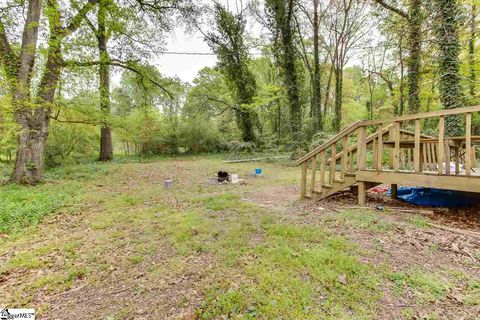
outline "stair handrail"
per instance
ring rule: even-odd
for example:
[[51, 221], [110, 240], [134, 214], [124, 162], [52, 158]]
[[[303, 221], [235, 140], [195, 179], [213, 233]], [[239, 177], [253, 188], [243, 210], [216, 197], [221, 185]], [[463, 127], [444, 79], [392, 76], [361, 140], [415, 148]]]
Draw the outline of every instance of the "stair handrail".
[[392, 122], [400, 122], [414, 120], [429, 118], [447, 116], [468, 113], [480, 112], [480, 105], [474, 106], [459, 108], [449, 109], [445, 109], [433, 111], [414, 114], [405, 115], [391, 118], [387, 119], [365, 120], [361, 121], [363, 126], [369, 126], [373, 125], [384, 124]]
[[322, 151], [333, 145], [335, 143], [346, 136], [349, 135], [355, 131], [360, 125], [363, 121], [361, 120], [353, 123], [349, 126], [343, 129], [337, 134], [331, 138], [326, 142], [322, 145], [317, 147], [298, 160], [297, 160], [296, 164], [299, 165], [308, 160]]

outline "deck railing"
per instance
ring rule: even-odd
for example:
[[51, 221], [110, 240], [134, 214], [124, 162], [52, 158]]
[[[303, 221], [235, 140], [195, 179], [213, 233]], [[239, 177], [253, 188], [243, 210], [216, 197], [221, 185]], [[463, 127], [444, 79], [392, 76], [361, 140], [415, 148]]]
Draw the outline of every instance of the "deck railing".
[[[470, 107], [436, 111], [396, 117], [390, 119], [359, 121], [345, 128], [338, 134], [297, 161], [302, 166], [301, 189], [301, 197], [308, 197], [307, 190], [309, 186], [311, 197], [315, 193], [321, 193], [323, 188], [332, 188], [334, 183], [342, 183], [346, 176], [352, 176], [355, 172], [368, 170], [380, 172], [385, 171], [404, 173], [449, 175], [460, 175], [469, 176], [473, 174], [472, 168], [476, 167], [476, 153], [473, 143], [480, 140], [480, 136], [472, 136], [472, 114], [480, 111], [480, 106]], [[452, 137], [445, 135], [445, 121], [448, 116], [464, 117], [465, 135]], [[438, 121], [438, 133], [422, 134], [421, 121]], [[311, 178], [307, 181], [309, 166], [311, 173]], [[365, 186], [359, 185], [359, 195]], [[367, 138], [367, 131], [373, 132]]]

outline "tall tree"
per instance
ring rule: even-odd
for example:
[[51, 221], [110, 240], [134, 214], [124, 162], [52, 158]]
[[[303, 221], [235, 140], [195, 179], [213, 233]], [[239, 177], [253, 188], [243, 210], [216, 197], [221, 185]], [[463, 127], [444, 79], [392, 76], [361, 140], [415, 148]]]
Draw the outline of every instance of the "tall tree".
[[[435, 29], [436, 39], [440, 50], [439, 55], [439, 66], [440, 80], [439, 84], [440, 100], [445, 109], [450, 109], [462, 106], [462, 99], [459, 70], [460, 60], [459, 62], [460, 47], [458, 30], [459, 24], [459, 12], [456, 0], [435, 0], [434, 5]], [[452, 136], [462, 135], [462, 118], [455, 116], [451, 116], [446, 118], [446, 134]]]
[[314, 129], [315, 131], [323, 129], [323, 120], [321, 106], [321, 78], [320, 59], [319, 48], [320, 50], [319, 39], [319, 0], [313, 0], [313, 63], [314, 67], [313, 73], [312, 94], [313, 92], [312, 101], [312, 113], [314, 120]]
[[44, 168], [44, 152], [48, 131], [50, 115], [50, 109], [52, 105], [63, 65], [62, 54], [62, 42], [78, 28], [84, 15], [93, 8], [97, 0], [89, 0], [70, 21], [66, 26], [62, 26], [62, 18], [57, 0], [48, 0], [45, 7], [49, 25], [49, 38], [47, 44], [47, 55], [38, 87], [36, 98], [32, 98], [32, 75], [35, 65], [35, 58], [37, 51], [38, 30], [40, 22], [42, 4], [41, 0], [29, 0], [26, 19], [24, 24], [20, 46], [20, 53], [17, 54], [7, 36], [4, 22], [0, 19], [0, 56], [3, 67], [11, 85], [10, 90], [13, 98], [12, 103], [16, 120], [20, 127], [18, 148], [14, 170], [12, 176], [12, 181], [29, 184], [34, 184], [42, 180]]
[[407, 22], [408, 28], [408, 37], [407, 41], [408, 45], [408, 51], [409, 55], [407, 61], [408, 101], [409, 113], [417, 113], [420, 108], [420, 96], [419, 98], [420, 84], [421, 56], [422, 28], [424, 20], [422, 10], [422, 0], [408, 0], [408, 12], [389, 4], [384, 0], [373, 0], [377, 3], [391, 12], [403, 18]]
[[281, 68], [285, 87], [287, 92], [290, 114], [290, 127], [292, 134], [293, 144], [298, 145], [301, 139], [302, 113], [300, 98], [299, 80], [296, 68], [297, 57], [297, 51], [295, 45], [295, 27], [294, 18], [295, 0], [265, 0], [265, 10], [269, 27], [273, 35], [273, 39], [276, 59], [278, 64]]
[[319, 12], [320, 0], [311, 0], [312, 4], [311, 13], [309, 7], [299, 2], [299, 7], [303, 12], [310, 23], [312, 31], [312, 40], [313, 61], [310, 61], [310, 54], [307, 50], [306, 46], [304, 43], [305, 40], [302, 34], [299, 19], [296, 19], [299, 37], [300, 46], [302, 50], [304, 63], [308, 71], [310, 78], [311, 99], [310, 100], [310, 114], [313, 120], [313, 131], [323, 130], [322, 96], [322, 89], [321, 84], [322, 72], [320, 60], [320, 18], [323, 14], [323, 12]]
[[[110, 59], [108, 51], [108, 37], [107, 22], [108, 0], [99, 0], [98, 17], [98, 26], [96, 31], [96, 35], [98, 43], [98, 49], [100, 65], [99, 66], [99, 82], [100, 104], [100, 108], [106, 119], [110, 113], [110, 67], [109, 63]], [[108, 161], [113, 159], [113, 146], [112, 142], [111, 129], [107, 121], [104, 121], [101, 128], [99, 161]]]
[[206, 34], [206, 39], [208, 43], [217, 55], [219, 62], [219, 68], [224, 74], [228, 82], [233, 89], [236, 102], [234, 108], [242, 135], [243, 141], [254, 142], [255, 140], [254, 122], [255, 114], [251, 107], [256, 91], [256, 82], [254, 76], [248, 67], [250, 59], [248, 52], [248, 48], [245, 42], [245, 33], [246, 21], [241, 11], [235, 15], [226, 10], [220, 3], [214, 3], [214, 18], [217, 31]]
[[352, 0], [333, 0], [330, 7], [330, 11], [328, 16], [329, 20], [329, 40], [330, 38], [329, 49], [332, 51], [330, 55], [332, 59], [335, 81], [335, 100], [334, 117], [332, 126], [335, 132], [340, 131], [342, 118], [343, 90], [343, 74], [344, 68], [347, 63], [349, 58], [348, 54], [362, 39], [369, 30], [368, 17], [366, 14], [366, 7], [365, 3]]
[[471, 5], [469, 21], [469, 31], [470, 33], [468, 43], [469, 52], [468, 50], [469, 74], [469, 93], [472, 98], [476, 97], [475, 96], [476, 84], [476, 78], [475, 65], [476, 61], [475, 56], [475, 47], [476, 41], [475, 41], [477, 33], [476, 30], [476, 21], [477, 9], [475, 1], [472, 1]]

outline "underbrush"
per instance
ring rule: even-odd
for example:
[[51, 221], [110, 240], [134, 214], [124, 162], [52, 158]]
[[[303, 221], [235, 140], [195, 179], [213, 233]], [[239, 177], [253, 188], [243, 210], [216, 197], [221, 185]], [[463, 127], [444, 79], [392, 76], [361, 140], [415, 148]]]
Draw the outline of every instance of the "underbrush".
[[18, 232], [23, 229], [37, 224], [44, 217], [69, 204], [74, 204], [76, 200], [81, 193], [85, 181], [89, 181], [105, 175], [112, 171], [112, 167], [108, 164], [102, 164], [91, 162], [83, 165], [79, 165], [60, 167], [48, 170], [45, 174], [45, 182], [35, 186], [27, 186], [8, 183], [0, 186], [0, 234], [12, 234]]
[[67, 184], [45, 184], [33, 187], [29, 186], [22, 186], [10, 184], [6, 185], [0, 187], [0, 233], [6, 233], [8, 234], [17, 232], [24, 228], [37, 224], [43, 217], [55, 211], [67, 202], [72, 200], [79, 192], [79, 185], [75, 183]]

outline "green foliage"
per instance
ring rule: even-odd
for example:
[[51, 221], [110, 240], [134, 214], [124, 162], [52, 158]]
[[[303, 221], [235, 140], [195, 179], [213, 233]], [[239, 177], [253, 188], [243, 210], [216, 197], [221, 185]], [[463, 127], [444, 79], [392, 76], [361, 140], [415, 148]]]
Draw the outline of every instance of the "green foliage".
[[[463, 106], [461, 87], [460, 87], [459, 64], [460, 45], [458, 32], [459, 26], [459, 9], [456, 0], [433, 0], [435, 12], [435, 30], [440, 51], [439, 60], [439, 69], [440, 83], [439, 85], [440, 99], [445, 109], [457, 108]], [[462, 118], [457, 116], [451, 116], [446, 118], [445, 130], [447, 135], [452, 136], [458, 136], [462, 135]]]
[[98, 150], [99, 133], [95, 127], [89, 125], [79, 124], [54, 123], [50, 127], [49, 137], [45, 151], [45, 163], [47, 167], [63, 166], [67, 166], [92, 160], [96, 157]]
[[412, 290], [417, 297], [423, 301], [434, 302], [443, 299], [448, 291], [450, 286], [448, 281], [438, 274], [428, 272], [418, 269], [412, 269], [405, 272], [395, 272], [390, 275], [390, 280], [396, 284], [396, 289], [402, 292], [408, 288]]
[[297, 62], [298, 58], [298, 54], [295, 45], [295, 32], [294, 12], [294, 1], [274, 0], [265, 0], [265, 13], [267, 18], [268, 26], [273, 36], [273, 47], [276, 60], [278, 66], [281, 70], [283, 78], [283, 85], [285, 88], [289, 106], [289, 122], [293, 143], [297, 147], [300, 142], [301, 138], [302, 107], [300, 93], [301, 84], [298, 70], [299, 66]]
[[22, 229], [36, 224], [45, 216], [52, 213], [66, 203], [72, 200], [79, 192], [79, 186], [74, 182], [55, 185], [42, 185], [34, 187], [23, 187], [16, 185], [5, 185], [0, 187], [0, 233], [13, 233], [20, 232]]
[[217, 54], [219, 61], [218, 67], [224, 74], [230, 86], [234, 93], [235, 101], [235, 106], [232, 106], [238, 119], [239, 127], [242, 133], [242, 140], [246, 142], [254, 142], [256, 139], [254, 129], [254, 121], [256, 117], [255, 111], [251, 106], [257, 88], [255, 78], [248, 65], [250, 59], [248, 53], [248, 48], [244, 42], [245, 34], [246, 20], [242, 14], [234, 15], [218, 3], [215, 3], [215, 14], [216, 32], [210, 32], [206, 38], [210, 46]]

